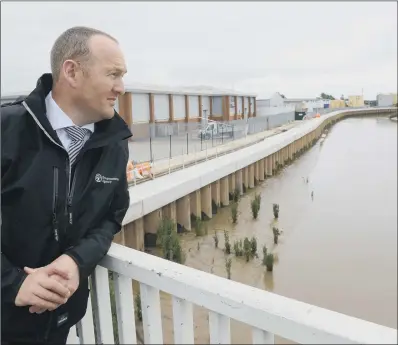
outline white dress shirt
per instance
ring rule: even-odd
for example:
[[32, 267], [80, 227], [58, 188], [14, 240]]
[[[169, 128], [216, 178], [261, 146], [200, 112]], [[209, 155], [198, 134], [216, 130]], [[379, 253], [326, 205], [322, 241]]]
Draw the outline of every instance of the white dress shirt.
[[[75, 125], [71, 119], [67, 116], [57, 104], [52, 97], [52, 93], [51, 90], [45, 100], [47, 112], [47, 116], [50, 123], [53, 129], [57, 132], [58, 137], [66, 150], [68, 150], [71, 140], [68, 134], [65, 129], [65, 127], [73, 126]], [[89, 130], [84, 139], [84, 142], [86, 142], [94, 131], [94, 123], [90, 123], [81, 127]]]

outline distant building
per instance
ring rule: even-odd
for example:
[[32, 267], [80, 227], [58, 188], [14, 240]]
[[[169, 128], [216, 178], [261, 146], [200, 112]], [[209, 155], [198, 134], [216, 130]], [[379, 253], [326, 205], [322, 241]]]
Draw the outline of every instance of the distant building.
[[356, 95], [352, 96], [348, 96], [348, 106], [351, 107], [363, 107], [364, 105], [364, 100], [362, 95]]
[[377, 106], [377, 100], [364, 100], [364, 104], [368, 106], [375, 107], [373, 106]]
[[313, 105], [317, 103], [322, 100], [315, 98], [288, 98], [284, 99], [284, 104], [287, 105], [300, 105], [304, 103], [304, 104], [309, 105]]
[[336, 99], [334, 100], [330, 100], [329, 105], [329, 107], [333, 109], [344, 108], [346, 107], [346, 101], [344, 100]]
[[377, 101], [377, 105], [380, 106], [386, 106], [384, 107], [392, 106], [396, 104], [397, 104], [397, 94], [390, 93], [388, 94], [378, 94], [376, 99]]
[[257, 99], [257, 107], [287, 107], [302, 108], [307, 109], [311, 111], [322, 108], [328, 107], [329, 100], [325, 100], [317, 98], [287, 98], [282, 95], [278, 92], [277, 92], [272, 95], [272, 97], [268, 99]]
[[285, 98], [278, 92], [276, 92], [268, 99], [258, 99], [257, 102], [258, 106], [265, 107], [281, 107], [285, 106], [284, 102]]

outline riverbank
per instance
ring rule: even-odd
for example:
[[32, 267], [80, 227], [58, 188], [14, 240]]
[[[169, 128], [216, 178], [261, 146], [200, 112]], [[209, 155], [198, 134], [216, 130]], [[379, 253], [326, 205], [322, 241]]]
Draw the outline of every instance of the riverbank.
[[[388, 119], [378, 118], [352, 118], [340, 122], [329, 130], [328, 134], [300, 158], [277, 174], [243, 196], [239, 204], [239, 219], [236, 225], [232, 225], [230, 207], [222, 208], [214, 218], [206, 223], [208, 235], [197, 237], [192, 232], [181, 236], [182, 246], [187, 255], [185, 265], [226, 277], [223, 231], [228, 230], [231, 243], [246, 236], [256, 236], [258, 240], [259, 256], [248, 263], [232, 255], [231, 279], [303, 301], [393, 327], [396, 323], [396, 316], [393, 308], [396, 304], [396, 258], [396, 190], [396, 149], [380, 156], [380, 151], [390, 146], [387, 141], [396, 139], [396, 129], [390, 128]], [[208, 325], [207, 312], [199, 307], [194, 307], [195, 341], [199, 343], [208, 343]], [[172, 343], [172, 310], [169, 295], [161, 294], [165, 343]], [[231, 326], [233, 342], [250, 343], [250, 328], [232, 321]], [[261, 263], [261, 248], [264, 243], [276, 256], [274, 273], [266, 272]], [[255, 192], [262, 194], [262, 202], [258, 220], [252, 220], [250, 204]], [[272, 225], [277, 225], [283, 232], [277, 245], [273, 244]], [[280, 218], [276, 223], [273, 219], [272, 205], [275, 201], [281, 205]], [[215, 248], [213, 236], [216, 230], [219, 234], [219, 248]], [[366, 138], [370, 136], [375, 139], [370, 143]], [[278, 343], [287, 341], [277, 338]], [[314, 200], [310, 197], [313, 190]]]

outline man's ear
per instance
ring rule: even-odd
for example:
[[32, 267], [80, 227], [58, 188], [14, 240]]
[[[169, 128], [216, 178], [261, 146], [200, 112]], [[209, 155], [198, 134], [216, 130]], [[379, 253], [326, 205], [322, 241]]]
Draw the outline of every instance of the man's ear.
[[65, 60], [62, 66], [61, 74], [62, 73], [65, 79], [72, 88], [76, 88], [77, 87], [79, 74], [82, 73], [80, 64], [79, 63], [73, 60]]

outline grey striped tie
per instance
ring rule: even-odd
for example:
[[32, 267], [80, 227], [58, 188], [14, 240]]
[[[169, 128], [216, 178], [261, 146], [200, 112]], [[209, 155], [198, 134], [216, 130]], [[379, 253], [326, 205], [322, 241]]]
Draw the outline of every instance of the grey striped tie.
[[90, 132], [88, 129], [79, 127], [77, 126], [69, 126], [71, 127], [66, 127], [65, 129], [69, 136], [71, 140], [68, 150], [70, 161], [70, 163], [71, 167], [74, 163], [76, 158], [79, 153], [85, 142], [84, 138], [85, 138], [86, 134]]

